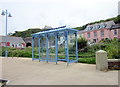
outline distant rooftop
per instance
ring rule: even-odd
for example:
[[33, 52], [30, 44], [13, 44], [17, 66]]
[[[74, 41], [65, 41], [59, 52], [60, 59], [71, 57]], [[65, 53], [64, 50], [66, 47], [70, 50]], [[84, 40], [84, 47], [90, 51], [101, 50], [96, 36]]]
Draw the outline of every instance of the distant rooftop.
[[53, 27], [45, 25], [43, 29], [51, 29]]
[[[10, 37], [12, 36], [7, 36], [7, 41], [13, 43], [14, 44], [25, 43], [21, 37], [12, 37], [14, 36]], [[0, 42], [6, 42], [6, 36], [0, 36]]]
[[[67, 26], [63, 26], [54, 28], [50, 27], [52, 28], [49, 27], [48, 29], [44, 30], [45, 31], [53, 30], [61, 28], [65, 28]], [[45, 29], [44, 27], [43, 29]]]

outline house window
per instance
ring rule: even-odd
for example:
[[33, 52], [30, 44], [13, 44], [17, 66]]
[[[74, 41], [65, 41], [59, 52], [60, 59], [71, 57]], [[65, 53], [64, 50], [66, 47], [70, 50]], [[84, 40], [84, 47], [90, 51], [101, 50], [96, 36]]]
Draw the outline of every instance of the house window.
[[101, 37], [104, 37], [104, 31], [101, 31]]
[[97, 29], [100, 29], [100, 25], [97, 25]]
[[101, 28], [106, 28], [107, 24], [101, 24]]
[[117, 30], [114, 30], [114, 35], [117, 35]]
[[72, 38], [72, 35], [70, 35], [70, 38]]
[[72, 39], [71, 38], [70, 43], [73, 43], [75, 41]]
[[94, 28], [91, 26], [90, 29], [91, 30]]
[[97, 37], [97, 32], [94, 32], [94, 37]]
[[88, 38], [90, 38], [90, 33], [87, 34]]
[[12, 44], [12, 47], [14, 47], [14, 44]]

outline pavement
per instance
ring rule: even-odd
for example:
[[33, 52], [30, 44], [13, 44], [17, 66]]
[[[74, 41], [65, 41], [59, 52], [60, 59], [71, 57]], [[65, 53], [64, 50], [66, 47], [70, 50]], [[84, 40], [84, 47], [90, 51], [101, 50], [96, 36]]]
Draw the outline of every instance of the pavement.
[[2, 65], [2, 69], [0, 71], [2, 75], [0, 75], [0, 79], [1, 78], [9, 80], [8, 86], [9, 85], [118, 85], [118, 72], [117, 70], [107, 71], [102, 71], [96, 70], [96, 66], [95, 64], [91, 64], [75, 63], [71, 63], [68, 67], [66, 62], [58, 62], [57, 66], [56, 64], [51, 62], [49, 63], [44, 62], [40, 62], [37, 60], [33, 61], [29, 58], [2, 58], [1, 56], [0, 61], [0, 65]]

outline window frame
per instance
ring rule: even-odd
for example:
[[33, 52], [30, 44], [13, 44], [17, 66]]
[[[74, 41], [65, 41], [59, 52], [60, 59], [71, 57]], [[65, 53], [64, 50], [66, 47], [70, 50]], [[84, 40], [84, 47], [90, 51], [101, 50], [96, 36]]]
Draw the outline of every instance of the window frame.
[[104, 37], [104, 31], [102, 29], [101, 33], [101, 37]]
[[97, 32], [95, 30], [94, 35], [94, 37], [97, 37]]
[[114, 35], [117, 35], [117, 30], [114, 30]]
[[90, 38], [91, 37], [90, 33], [91, 32], [87, 33], [87, 38]]

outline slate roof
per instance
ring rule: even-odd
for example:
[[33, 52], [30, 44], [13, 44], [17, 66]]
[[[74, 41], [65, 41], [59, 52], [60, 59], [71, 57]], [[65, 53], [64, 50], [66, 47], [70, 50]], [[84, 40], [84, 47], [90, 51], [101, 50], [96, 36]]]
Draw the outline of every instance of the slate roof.
[[120, 29], [120, 23], [118, 24], [112, 25], [111, 29]]
[[[7, 39], [7, 41], [13, 44], [16, 44], [25, 43], [21, 37], [12, 37], [8, 36]], [[6, 36], [0, 36], [0, 42], [6, 42]]]
[[85, 29], [85, 31], [95, 30], [99, 29], [108, 28], [106, 29], [111, 29], [112, 25], [115, 25], [114, 21], [107, 21], [109, 22], [96, 23], [97, 24], [88, 25]]

